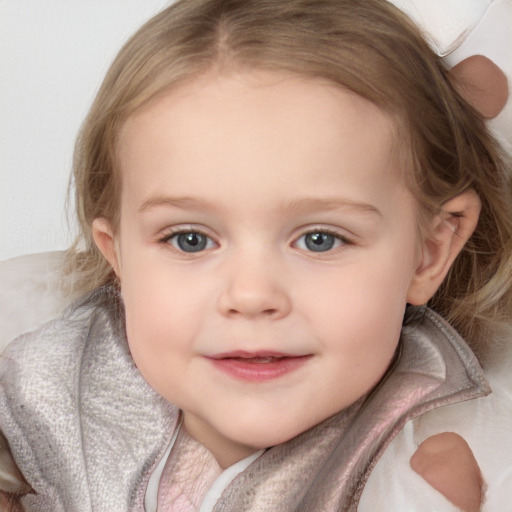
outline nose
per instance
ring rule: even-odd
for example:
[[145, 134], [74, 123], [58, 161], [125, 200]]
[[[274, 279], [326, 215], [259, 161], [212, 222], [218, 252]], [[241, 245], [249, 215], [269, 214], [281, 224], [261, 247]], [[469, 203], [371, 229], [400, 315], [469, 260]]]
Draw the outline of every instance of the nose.
[[226, 278], [218, 302], [218, 309], [222, 315], [230, 317], [262, 318], [279, 319], [288, 315], [291, 309], [291, 300], [286, 288], [283, 274], [275, 267], [262, 259], [258, 261], [254, 258], [240, 259], [227, 265]]

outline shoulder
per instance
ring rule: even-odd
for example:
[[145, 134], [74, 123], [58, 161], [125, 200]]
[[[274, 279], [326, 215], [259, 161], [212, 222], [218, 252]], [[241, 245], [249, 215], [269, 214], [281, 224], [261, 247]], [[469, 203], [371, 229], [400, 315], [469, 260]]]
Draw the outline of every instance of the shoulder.
[[[420, 476], [411, 466], [411, 460], [417, 452], [430, 455], [422, 460], [433, 464], [428, 468], [424, 468], [423, 473], [435, 472], [434, 478], [444, 471], [443, 464], [448, 461], [448, 469], [455, 479], [453, 466], [461, 463], [462, 459], [472, 462], [481, 473], [484, 493], [482, 512], [500, 512], [510, 507], [510, 489], [512, 485], [512, 473], [509, 468], [512, 457], [512, 438], [509, 433], [512, 422], [512, 380], [510, 376], [510, 367], [512, 360], [512, 347], [505, 347], [494, 363], [485, 368], [485, 373], [493, 391], [487, 396], [434, 409], [408, 422], [386, 450], [371, 474], [362, 496], [359, 508], [360, 512], [377, 510], [406, 510], [410, 512], [419, 512], [425, 510], [425, 503], [429, 503], [429, 510], [448, 512], [460, 510], [429, 482], [430, 477]], [[470, 472], [474, 477], [477, 471]], [[446, 432], [454, 435], [445, 436]]]
[[12, 341], [0, 356], [0, 386], [4, 387], [16, 381], [17, 376], [24, 379], [25, 385], [29, 386], [30, 379], [41, 379], [42, 374], [51, 380], [62, 376], [63, 371], [68, 375], [79, 370], [85, 347], [89, 343], [94, 342], [94, 337], [90, 336], [92, 328], [100, 319], [112, 316], [109, 308], [107, 294], [104, 290], [98, 290], [81, 299], [67, 309], [58, 317], [50, 321], [33, 331], [23, 334]]
[[80, 388], [78, 384], [92, 367], [91, 362], [99, 346], [113, 347], [113, 351], [121, 353], [126, 361], [130, 361], [128, 349], [125, 342], [122, 315], [118, 312], [119, 304], [110, 289], [98, 289], [67, 308], [61, 316], [45, 324], [38, 329], [20, 336], [10, 343], [0, 358], [0, 409], [22, 412], [25, 408], [24, 415], [33, 409], [39, 409], [45, 404], [60, 403], [65, 400], [69, 405], [79, 399]]
[[[81, 365], [81, 360], [85, 345], [89, 342], [88, 334], [97, 317], [103, 301], [94, 299], [93, 294], [78, 301], [58, 316], [30, 332], [20, 335], [11, 342], [4, 351], [0, 350], [0, 510], [18, 510], [18, 502], [15, 497], [31, 492], [31, 488], [18, 468], [11, 451], [17, 449], [18, 436], [13, 437], [13, 433], [25, 428], [29, 423], [38, 423], [36, 417], [42, 417], [43, 409], [54, 409], [54, 405], [64, 401], [71, 401], [75, 392], [71, 382], [76, 381]], [[50, 305], [40, 307], [31, 300], [25, 303], [27, 308], [35, 308], [39, 313], [44, 310], [46, 315], [36, 314], [28, 317], [38, 326], [45, 315], [54, 316], [59, 312], [54, 300]], [[24, 294], [24, 288], [14, 299], [14, 303], [7, 312], [4, 308], [1, 316], [5, 319], [11, 315], [15, 324], [19, 319], [18, 311]], [[43, 301], [48, 294], [53, 301], [54, 295], [45, 288], [36, 297]], [[3, 294], [0, 301], [4, 306], [9, 301]], [[4, 274], [6, 269], [4, 264], [1, 269]], [[27, 321], [20, 322], [27, 327]], [[2, 283], [7, 275], [2, 275]]]
[[[11, 342], [0, 356], [0, 510], [19, 510], [15, 497], [31, 492], [31, 488], [24, 479], [14, 460], [11, 449], [17, 449], [18, 435], [14, 441], [12, 435], [30, 423], [29, 418], [37, 423], [36, 417], [41, 417], [40, 405], [44, 407], [65, 399], [70, 400], [73, 390], [72, 386], [62, 386], [64, 382], [72, 383], [80, 369], [80, 356], [87, 339], [84, 333], [90, 329], [93, 313], [92, 309], [85, 310], [78, 306], [68, 309], [59, 317], [43, 325], [34, 331], [21, 335]], [[3, 434], [9, 438], [9, 443]]]
[[11, 342], [0, 357], [0, 430], [6, 434], [14, 429], [23, 428], [28, 423], [34, 423], [37, 418], [44, 423], [48, 418], [48, 412], [57, 410], [64, 402], [70, 408], [78, 403], [80, 391], [79, 381], [82, 379], [84, 358], [88, 351], [88, 347], [100, 342], [101, 334], [94, 335], [95, 325], [99, 323], [104, 330], [108, 322], [98, 321], [109, 314], [104, 305], [105, 301], [100, 292], [93, 292], [65, 310], [61, 316], [45, 324], [36, 330], [22, 335]]
[[[131, 357], [124, 330], [124, 321], [119, 299], [111, 289], [100, 289], [67, 310], [61, 317], [26, 335], [20, 337], [10, 344], [0, 361], [0, 430], [8, 441], [12, 458], [36, 494], [25, 499], [37, 500], [39, 510], [90, 510], [116, 496], [118, 510], [128, 510], [133, 491], [139, 485], [167, 441], [177, 416], [177, 410], [152, 390], [139, 373]], [[94, 485], [90, 482], [109, 482], [109, 486]], [[116, 480], [111, 479], [111, 474], [117, 474]], [[119, 466], [125, 469], [118, 474]]]

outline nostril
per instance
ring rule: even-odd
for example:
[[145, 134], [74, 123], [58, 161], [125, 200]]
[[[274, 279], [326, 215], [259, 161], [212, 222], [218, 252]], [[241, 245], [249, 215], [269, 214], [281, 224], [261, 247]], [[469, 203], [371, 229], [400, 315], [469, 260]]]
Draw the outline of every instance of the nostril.
[[269, 280], [244, 280], [239, 277], [238, 279], [233, 279], [228, 282], [228, 286], [219, 294], [217, 305], [220, 313], [233, 318], [238, 317], [243, 317], [252, 318], [259, 317], [273, 319], [283, 316], [285, 316], [289, 313], [291, 306], [290, 298], [283, 288], [276, 286], [276, 282]]
[[259, 314], [267, 316], [272, 316], [278, 313], [278, 309], [274, 308], [263, 309], [259, 310], [255, 310], [251, 313], [250, 311], [239, 309], [241, 310], [239, 310], [235, 308], [230, 308], [227, 312], [229, 316], [244, 315], [259, 315]]

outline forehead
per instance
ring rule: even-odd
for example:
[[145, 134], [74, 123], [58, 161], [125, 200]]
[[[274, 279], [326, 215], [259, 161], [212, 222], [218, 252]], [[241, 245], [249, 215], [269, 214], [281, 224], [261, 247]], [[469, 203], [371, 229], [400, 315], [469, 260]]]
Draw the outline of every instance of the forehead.
[[328, 193], [329, 183], [343, 179], [347, 188], [351, 187], [350, 176], [358, 176], [356, 188], [366, 181], [369, 187], [375, 189], [375, 175], [380, 177], [380, 189], [395, 186], [398, 174], [394, 160], [396, 132], [392, 119], [370, 102], [329, 82], [273, 72], [251, 71], [227, 75], [209, 74], [180, 85], [161, 94], [128, 120], [122, 130], [118, 148], [124, 195], [129, 194], [139, 202], [163, 189], [171, 189], [177, 194], [186, 194], [188, 184], [193, 180], [197, 190], [231, 189], [242, 184], [254, 193], [268, 194], [267, 185], [292, 193], [297, 176], [307, 177], [299, 185], [306, 183], [321, 195]]

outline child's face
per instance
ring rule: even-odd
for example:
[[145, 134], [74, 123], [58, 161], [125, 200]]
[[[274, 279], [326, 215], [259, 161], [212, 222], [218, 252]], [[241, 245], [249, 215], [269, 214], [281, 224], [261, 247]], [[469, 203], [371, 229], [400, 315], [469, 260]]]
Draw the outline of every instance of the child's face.
[[122, 176], [121, 220], [117, 240], [117, 264], [126, 310], [128, 340], [135, 361], [143, 376], [160, 394], [184, 410], [186, 427], [226, 465], [256, 449], [284, 442], [348, 406], [371, 389], [384, 374], [394, 356], [412, 278], [420, 260], [414, 197], [402, 184], [392, 156], [394, 131], [388, 118], [368, 102], [331, 85], [290, 76], [260, 72], [225, 76], [211, 75], [168, 92], [130, 119], [122, 132], [119, 153]]

